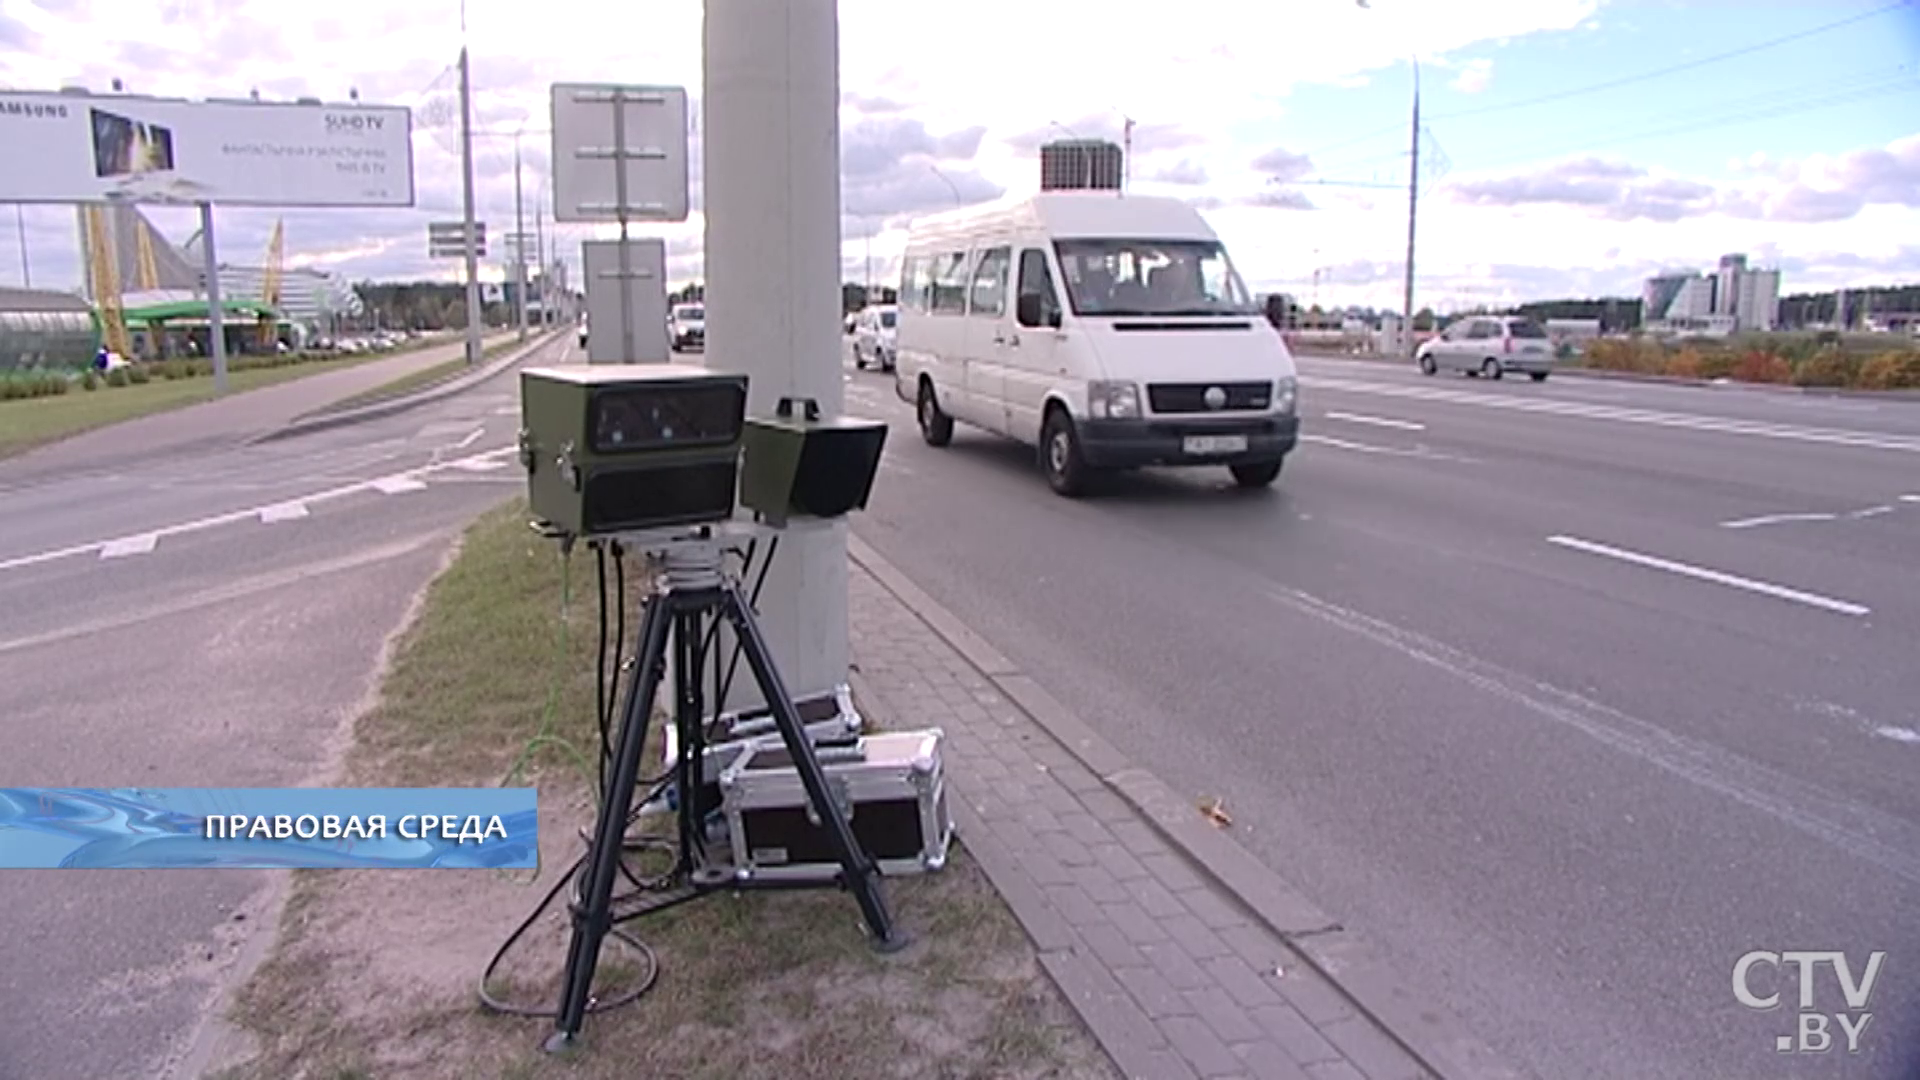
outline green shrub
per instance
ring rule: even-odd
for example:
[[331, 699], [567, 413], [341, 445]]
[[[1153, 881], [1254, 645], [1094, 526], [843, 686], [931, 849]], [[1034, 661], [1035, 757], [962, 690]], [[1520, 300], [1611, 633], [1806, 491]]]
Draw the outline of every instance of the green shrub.
[[1733, 367], [1732, 378], [1744, 382], [1782, 384], [1790, 382], [1793, 376], [1792, 364], [1780, 356], [1762, 349], [1751, 349], [1742, 354]]
[[1863, 364], [1857, 384], [1870, 389], [1907, 389], [1920, 388], [1920, 351], [1908, 350], [1904, 351], [1886, 351], [1874, 356]]
[[211, 375], [213, 371], [211, 360], [203, 359], [197, 359], [188, 362], [188, 374], [195, 377], [206, 377]]
[[14, 400], [25, 396], [19, 380], [12, 378], [0, 379], [0, 400]]
[[127, 368], [116, 368], [108, 372], [106, 378], [107, 384], [111, 387], [123, 387], [128, 386], [131, 380]]
[[1793, 382], [1802, 387], [1846, 387], [1857, 384], [1865, 359], [1847, 354], [1839, 345], [1837, 339], [1805, 360], [1794, 365]]
[[151, 376], [145, 364], [137, 364], [127, 369], [130, 381], [136, 385], [143, 385], [151, 382]]
[[71, 388], [71, 380], [61, 373], [42, 376], [42, 392], [48, 396], [59, 396], [68, 393]]
[[90, 369], [83, 376], [81, 382], [84, 390], [89, 391], [94, 391], [98, 390], [101, 384], [98, 374]]

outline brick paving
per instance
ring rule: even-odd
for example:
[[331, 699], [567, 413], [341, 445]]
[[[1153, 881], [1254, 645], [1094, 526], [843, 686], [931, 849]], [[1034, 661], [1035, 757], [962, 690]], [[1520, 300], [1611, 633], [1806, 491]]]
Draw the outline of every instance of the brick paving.
[[857, 562], [849, 571], [851, 648], [865, 704], [893, 726], [938, 726], [947, 733], [947, 769], [958, 833], [1038, 948], [1041, 963], [1124, 1074], [1139, 1080], [1242, 1077], [1281, 1080], [1412, 1080], [1430, 1075], [1389, 1034], [1364, 1015], [1233, 897], [1213, 884], [1142, 816], [1111, 790]]

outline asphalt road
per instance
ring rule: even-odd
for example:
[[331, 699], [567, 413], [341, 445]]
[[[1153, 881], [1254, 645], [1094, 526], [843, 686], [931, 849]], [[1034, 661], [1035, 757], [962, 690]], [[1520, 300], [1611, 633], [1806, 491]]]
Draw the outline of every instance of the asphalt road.
[[[0, 531], [0, 743], [7, 751], [0, 783], [22, 786], [295, 786], [325, 775], [342, 743], [345, 723], [367, 702], [382, 645], [463, 527], [481, 510], [520, 491], [523, 480], [509, 455], [517, 425], [517, 390], [510, 372], [451, 399], [385, 419], [252, 447], [138, 461], [68, 479], [33, 479], [0, 492], [7, 527]], [[281, 877], [266, 871], [77, 873], [48, 870], [0, 873], [0, 1080], [167, 1076], [202, 1028], [221, 986], [269, 923], [271, 890]], [[554, 362], [570, 351], [562, 339], [533, 359]]]
[[[1221, 469], [1119, 476], [1083, 502], [1047, 492], [1029, 450], [964, 428], [943, 451], [924, 446], [888, 375], [849, 370], [848, 411], [889, 420], [892, 430], [872, 506], [854, 530], [1132, 756], [1184, 791], [1223, 796], [1240, 840], [1337, 917], [1377, 942], [1420, 989], [1454, 1006], [1492, 1043], [1542, 1078], [1900, 1077], [1920, 1051], [1920, 525], [1920, 404], [1591, 381], [1430, 379], [1399, 365], [1302, 360], [1304, 442], [1274, 491], [1238, 493]], [[1732, 995], [1735, 960], [1749, 950], [1847, 949], [1857, 979], [1871, 950], [1886, 951], [1857, 1056], [1777, 1054], [1775, 1039], [1794, 1030], [1791, 1010], [1748, 1011]], [[1830, 970], [1815, 989], [1822, 1012], [1846, 1008]]]

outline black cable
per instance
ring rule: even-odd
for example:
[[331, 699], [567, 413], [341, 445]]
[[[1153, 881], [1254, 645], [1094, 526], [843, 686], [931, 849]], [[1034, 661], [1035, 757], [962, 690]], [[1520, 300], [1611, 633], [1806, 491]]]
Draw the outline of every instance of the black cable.
[[606, 551], [604, 546], [595, 544], [598, 603], [597, 627], [598, 631], [598, 648], [596, 660], [596, 717], [600, 740], [601, 752], [597, 759], [597, 779], [600, 790], [604, 791], [606, 784], [606, 765], [609, 757], [608, 742], [608, 731], [610, 711], [607, 702], [607, 594]]
[[[757, 611], [759, 598], [781, 538], [777, 533], [772, 537], [749, 597], [749, 606]], [[727, 670], [725, 680], [716, 696], [715, 715], [718, 716], [732, 685], [739, 664], [744, 654], [745, 642], [737, 640]]]

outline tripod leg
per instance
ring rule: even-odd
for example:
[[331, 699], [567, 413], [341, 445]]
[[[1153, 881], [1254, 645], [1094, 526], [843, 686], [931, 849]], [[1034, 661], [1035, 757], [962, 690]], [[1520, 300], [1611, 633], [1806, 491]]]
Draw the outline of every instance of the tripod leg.
[[861, 847], [849, 823], [832, 800], [823, 771], [796, 708], [785, 687], [750, 608], [735, 585], [725, 584], [724, 613], [732, 624], [761, 691], [818, 818], [826, 830], [841, 867], [845, 886], [853, 893], [878, 948], [890, 952], [905, 945], [905, 936], [897, 933], [880, 890], [877, 867]]
[[602, 942], [611, 927], [611, 894], [622, 853], [624, 836], [654, 703], [662, 677], [673, 611], [667, 597], [658, 597], [648, 604], [640, 635], [640, 667], [629, 686], [614, 752], [615, 757], [605, 790], [589, 859], [588, 880], [579, 903], [573, 910], [573, 933], [565, 969], [565, 984], [554, 1035], [545, 1043], [549, 1052], [569, 1048], [582, 1028]]
[[704, 836], [698, 803], [700, 790], [704, 782], [704, 749], [698, 736], [701, 723], [700, 678], [698, 655], [702, 629], [701, 609], [683, 606], [675, 614], [675, 714], [676, 742], [679, 752], [674, 768], [678, 800], [677, 824], [679, 835], [678, 873], [690, 881], [696, 869], [703, 861]]

